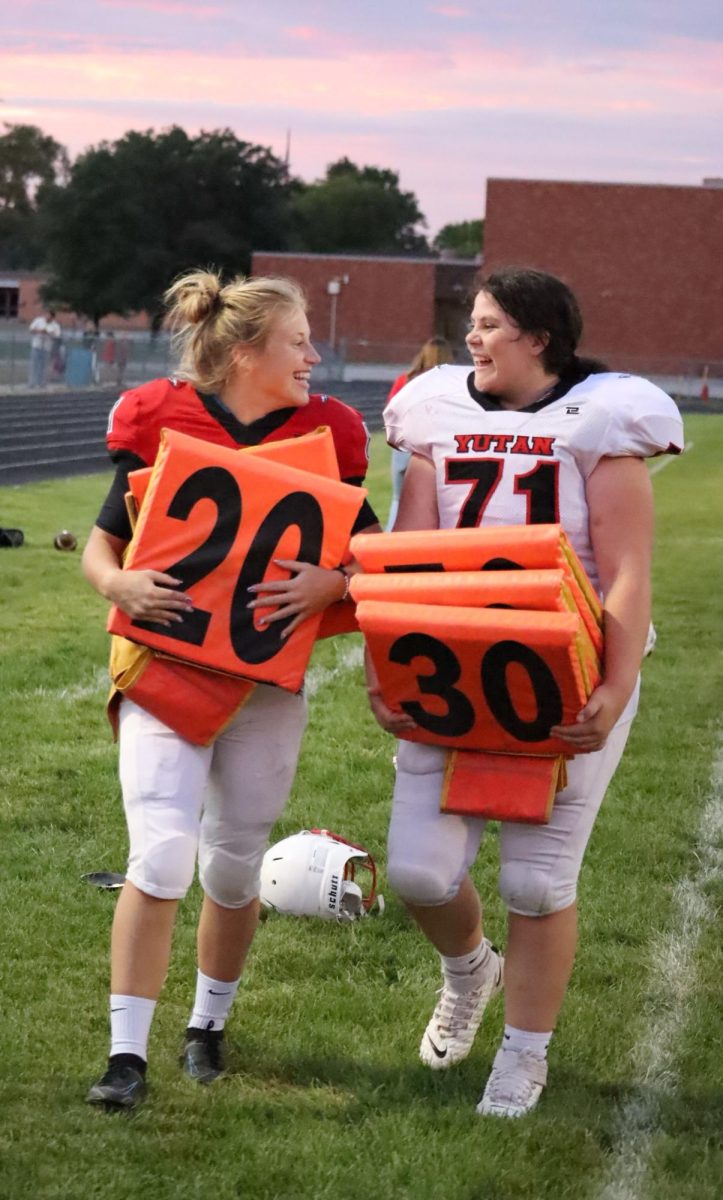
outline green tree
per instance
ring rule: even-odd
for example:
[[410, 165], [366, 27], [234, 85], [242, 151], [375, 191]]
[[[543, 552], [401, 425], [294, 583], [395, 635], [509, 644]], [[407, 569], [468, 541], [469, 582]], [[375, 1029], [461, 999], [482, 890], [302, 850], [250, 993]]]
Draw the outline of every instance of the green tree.
[[481, 252], [483, 246], [484, 232], [484, 223], [482, 219], [447, 224], [439, 232], [434, 239], [433, 248], [439, 252], [445, 250], [452, 251], [457, 257], [474, 257]]
[[43, 259], [43, 248], [39, 225], [39, 210], [49, 187], [66, 177], [68, 166], [67, 153], [61, 145], [37, 127], [29, 125], [4, 123], [5, 133], [0, 136], [0, 264], [9, 269], [28, 268], [38, 265]]
[[43, 208], [50, 277], [43, 293], [46, 300], [65, 305], [97, 322], [109, 312], [147, 311], [155, 329], [162, 321], [162, 295], [171, 280], [184, 269], [209, 265], [231, 273], [249, 270], [252, 248], [284, 249], [290, 227], [290, 199], [295, 186], [289, 179], [285, 165], [265, 148], [239, 140], [230, 130], [204, 132], [193, 138], [176, 125], [159, 133], [130, 131], [119, 140], [89, 149], [74, 162], [67, 186], [54, 189]]
[[417, 227], [427, 227], [414, 193], [400, 190], [398, 174], [390, 170], [367, 166], [359, 167], [346, 157], [328, 166], [325, 178], [301, 189], [294, 204], [299, 248], [314, 252], [379, 253], [424, 253], [428, 251], [427, 240]]

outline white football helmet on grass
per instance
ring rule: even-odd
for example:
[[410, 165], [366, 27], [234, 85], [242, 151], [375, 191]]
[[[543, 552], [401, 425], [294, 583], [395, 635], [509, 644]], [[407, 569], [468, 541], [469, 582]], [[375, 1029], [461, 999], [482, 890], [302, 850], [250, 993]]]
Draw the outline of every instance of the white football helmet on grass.
[[[266, 907], [282, 913], [300, 916], [315, 916], [347, 923], [367, 914], [376, 899], [376, 868], [373, 858], [365, 849], [327, 830], [311, 829], [289, 836], [269, 848], [264, 857], [261, 870], [261, 903]], [[369, 890], [365, 896], [355, 874], [361, 870], [367, 871], [370, 877]]]

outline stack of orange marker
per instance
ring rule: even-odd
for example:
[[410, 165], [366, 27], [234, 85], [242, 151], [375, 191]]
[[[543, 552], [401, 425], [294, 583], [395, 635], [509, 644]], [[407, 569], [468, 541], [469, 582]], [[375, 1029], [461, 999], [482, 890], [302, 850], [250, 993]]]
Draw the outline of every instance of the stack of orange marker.
[[383, 698], [392, 710], [408, 712], [417, 724], [409, 739], [450, 748], [443, 809], [506, 820], [547, 821], [556, 790], [564, 785], [566, 744], [549, 736], [550, 726], [572, 723], [599, 680], [603, 645], [600, 604], [560, 525], [536, 525], [356, 536], [350, 548], [365, 572], [353, 578], [351, 590], [357, 605], [357, 618], [376, 670]]

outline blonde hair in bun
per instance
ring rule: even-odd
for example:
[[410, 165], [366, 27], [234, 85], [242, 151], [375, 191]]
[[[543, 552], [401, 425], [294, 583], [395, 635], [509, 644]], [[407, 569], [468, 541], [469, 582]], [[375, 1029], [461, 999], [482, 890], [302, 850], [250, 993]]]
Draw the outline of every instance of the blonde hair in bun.
[[281, 277], [246, 278], [240, 274], [224, 285], [219, 274], [210, 269], [186, 272], [174, 281], [165, 294], [164, 298], [179, 364], [176, 374], [204, 392], [217, 392], [221, 390], [233, 367], [233, 349], [240, 344], [262, 350], [279, 310], [307, 307], [304, 293], [294, 281]]

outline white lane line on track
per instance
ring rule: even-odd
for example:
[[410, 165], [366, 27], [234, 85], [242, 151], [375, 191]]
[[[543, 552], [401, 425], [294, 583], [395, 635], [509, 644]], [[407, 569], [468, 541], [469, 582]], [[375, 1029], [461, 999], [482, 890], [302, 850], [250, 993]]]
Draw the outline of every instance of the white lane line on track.
[[[649, 473], [651, 477], [678, 459], [679, 455], [670, 455], [661, 458], [659, 461], [649, 468]], [[685, 443], [684, 448], [684, 452], [689, 452], [695, 444], [691, 441]]]
[[653, 964], [646, 992], [652, 996], [655, 1009], [651, 1022], [634, 1051], [634, 1084], [637, 1094], [623, 1106], [618, 1115], [618, 1138], [607, 1180], [597, 1195], [597, 1200], [640, 1200], [655, 1136], [660, 1130], [659, 1097], [674, 1094], [678, 1083], [676, 1057], [679, 1036], [684, 1029], [689, 1001], [696, 989], [697, 979], [694, 962], [697, 943], [706, 924], [714, 919], [715, 913], [705, 894], [706, 885], [723, 874], [723, 741], [721, 737], [712, 766], [710, 794], [701, 815], [696, 838], [697, 872], [677, 885], [674, 893], [672, 930], [660, 937], [653, 951]]

